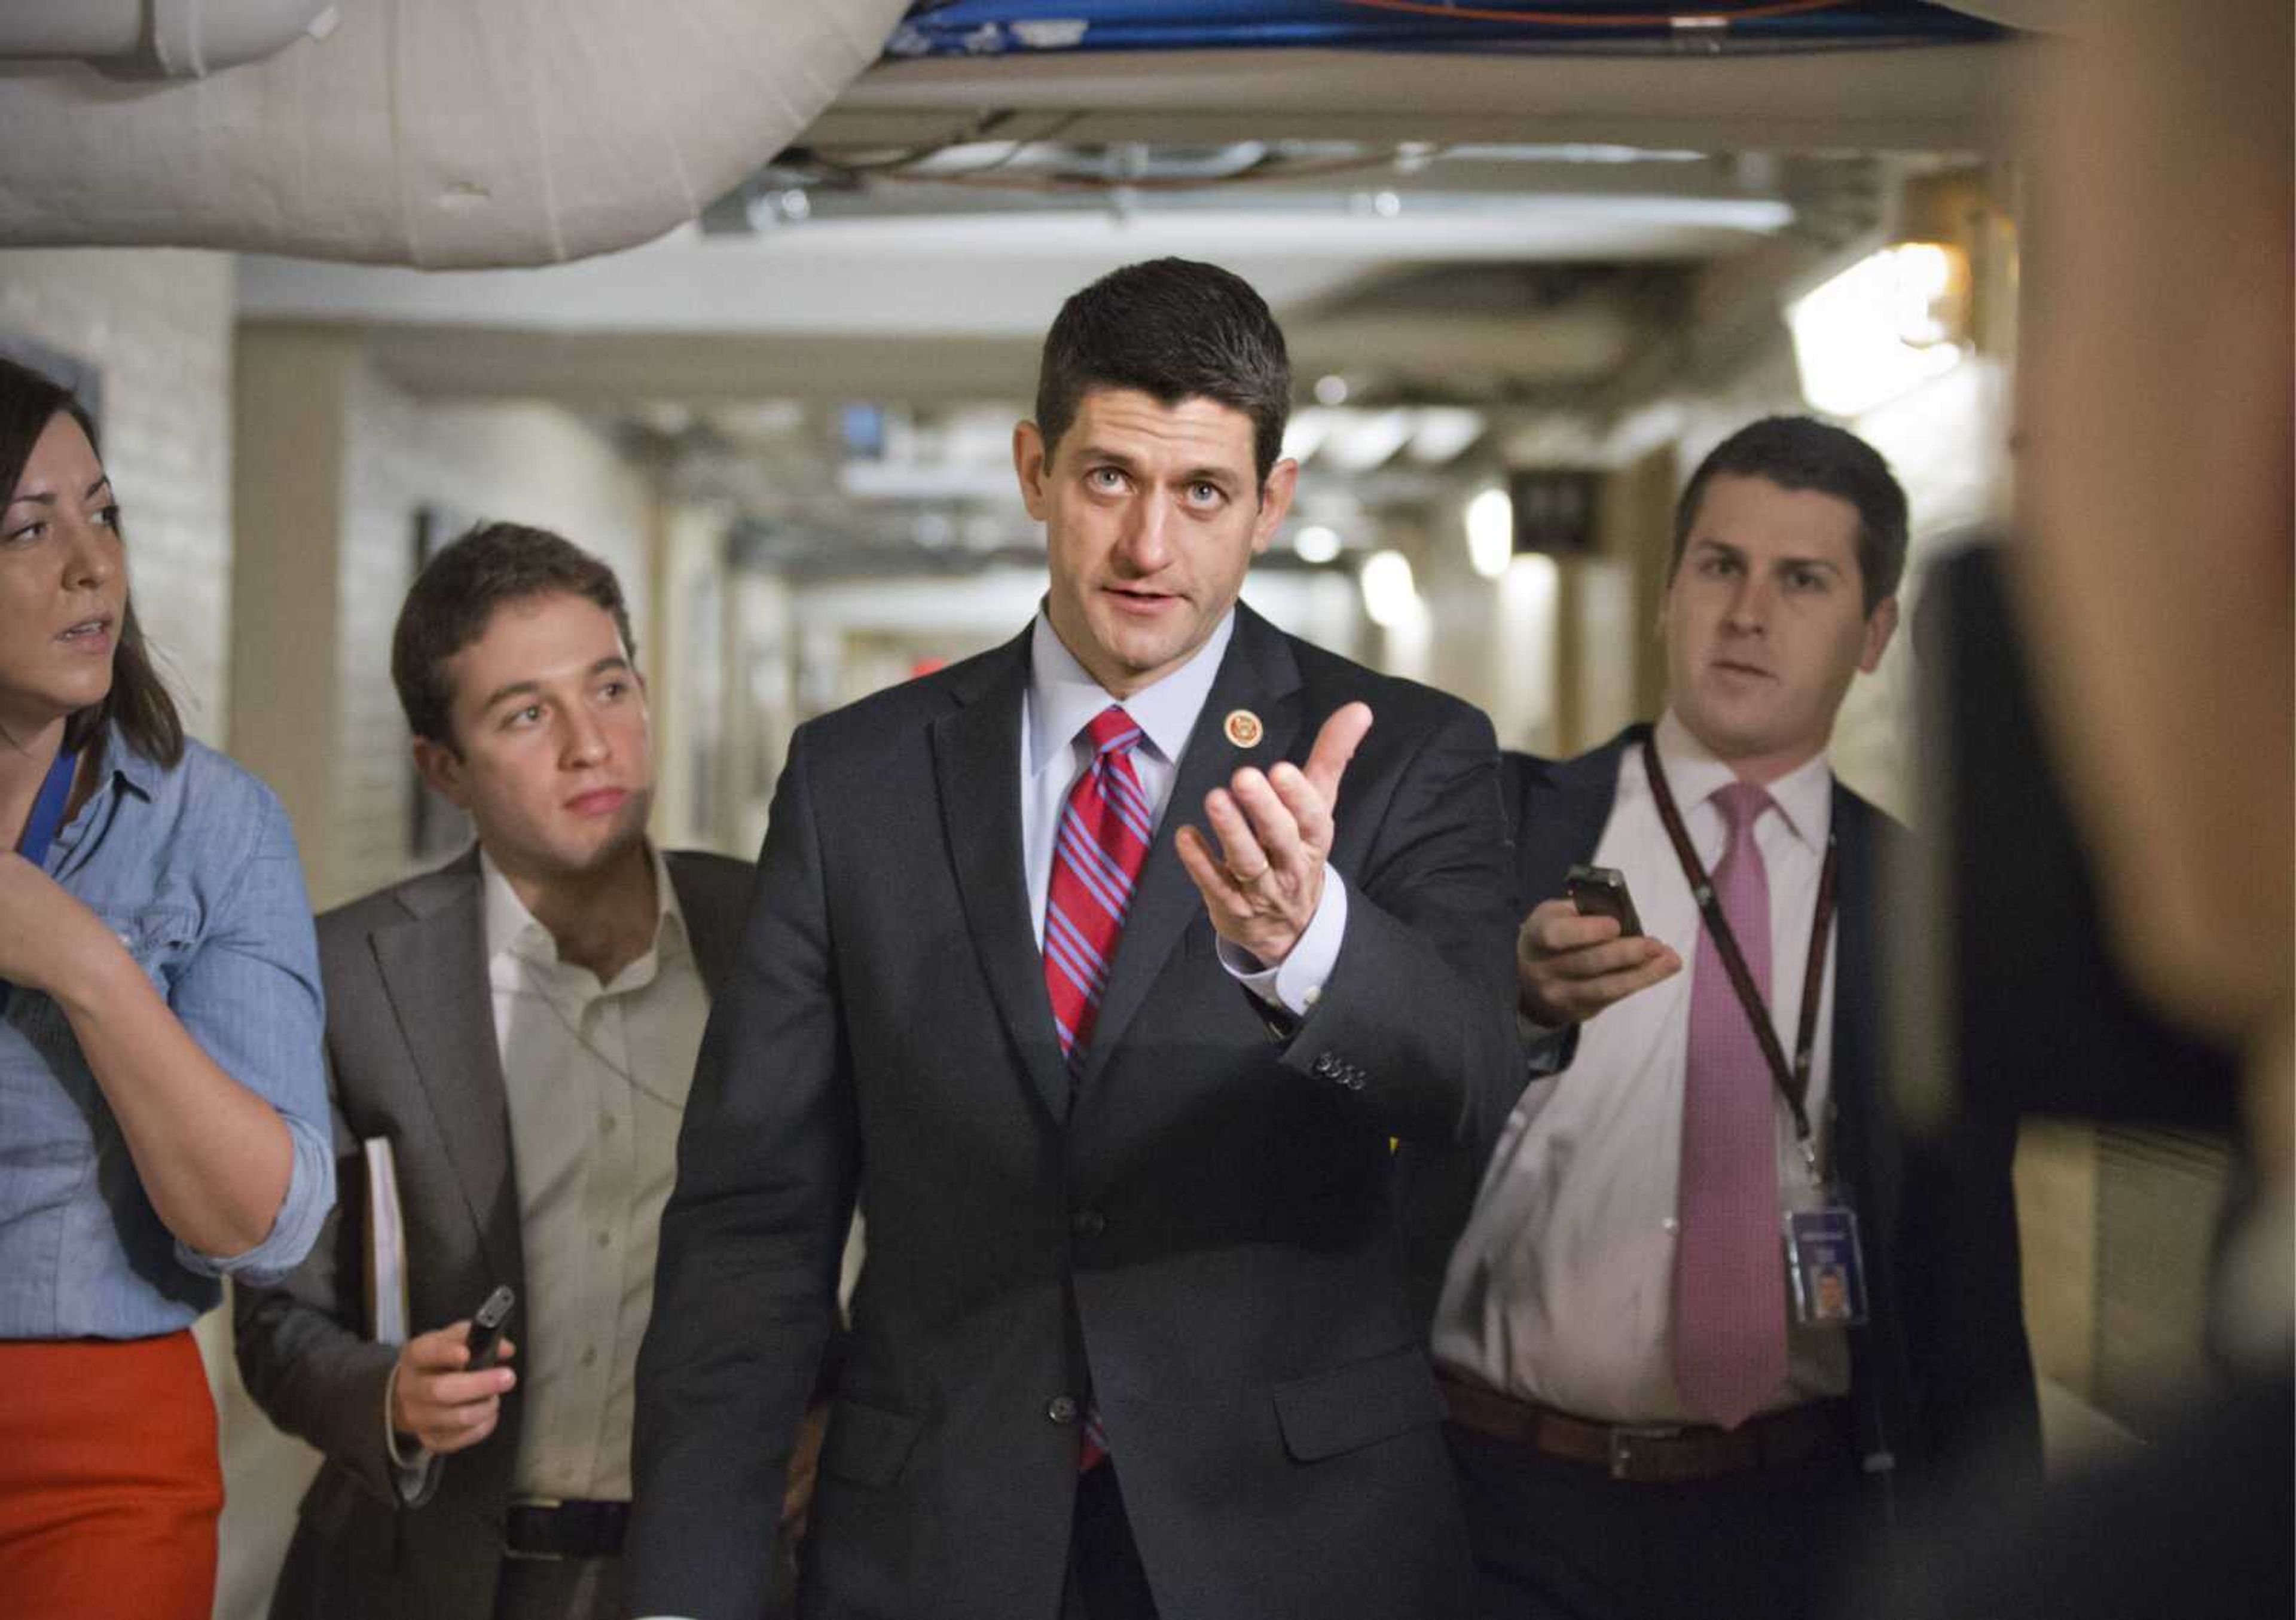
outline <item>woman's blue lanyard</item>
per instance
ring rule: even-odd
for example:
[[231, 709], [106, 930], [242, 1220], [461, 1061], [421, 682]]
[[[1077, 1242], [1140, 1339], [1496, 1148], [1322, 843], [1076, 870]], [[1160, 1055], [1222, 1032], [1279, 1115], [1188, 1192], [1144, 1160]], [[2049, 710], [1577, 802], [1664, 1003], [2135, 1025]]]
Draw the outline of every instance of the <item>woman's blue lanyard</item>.
[[[61, 749], [45, 777], [16, 850], [36, 867], [44, 866], [48, 849], [61, 826], [74, 780], [77, 752]], [[0, 979], [0, 1015], [5, 1012], [12, 986]]]

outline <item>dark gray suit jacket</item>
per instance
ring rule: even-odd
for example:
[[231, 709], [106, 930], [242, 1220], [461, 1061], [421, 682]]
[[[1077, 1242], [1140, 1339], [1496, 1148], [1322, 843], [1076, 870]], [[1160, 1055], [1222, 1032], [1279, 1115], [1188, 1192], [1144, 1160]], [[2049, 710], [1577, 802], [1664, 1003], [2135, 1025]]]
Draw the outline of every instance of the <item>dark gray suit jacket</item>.
[[[475, 849], [452, 864], [340, 906], [317, 920], [334, 1127], [345, 1193], [306, 1262], [278, 1288], [236, 1292], [236, 1358], [251, 1395], [279, 1427], [319, 1448], [326, 1459], [307, 1494], [272, 1605], [275, 1620], [357, 1620], [360, 1616], [489, 1620], [523, 1399], [514, 1389], [490, 1438], [444, 1460], [436, 1496], [418, 1508], [399, 1501], [383, 1441], [383, 1392], [397, 1349], [369, 1340], [360, 1267], [365, 1248], [363, 1138], [391, 1140], [404, 1217], [411, 1322], [422, 1330], [466, 1316], [496, 1282], [526, 1292], [515, 1173], [485, 955], [483, 884]], [[754, 868], [718, 855], [677, 852], [667, 860], [698, 968], [714, 998], [726, 983]]]
[[[1145, 1569], [1165, 1614], [1191, 1620], [1430, 1620], [1452, 1612], [1469, 1566], [1421, 1321], [1406, 1304], [1390, 1191], [1390, 1140], [1468, 1141], [1519, 1084], [1512, 1018], [1510, 889], [1489, 724], [1459, 702], [1292, 641], [1243, 609], [1142, 872], [1084, 1071], [1072, 1087], [1056, 1041], [1023, 873], [1018, 786], [1028, 638], [808, 724], [791, 745], [734, 981], [715, 1008], [687, 1114], [640, 1375], [628, 1612], [752, 1620], [765, 1601], [765, 1550], [747, 1526], [771, 1510], [818, 1347], [832, 1320], [838, 1253], [857, 1190], [869, 1238], [839, 1398], [832, 1410], [798, 1608], [804, 1616], [1011, 1620], [1059, 1611], [1076, 1483], [1078, 1406], [1097, 1397]], [[1344, 777], [1332, 860], [1349, 887], [1347, 937], [1318, 1004], [1281, 1036], [1220, 964], [1204, 908], [1172, 851], [1173, 832], [1239, 765], [1304, 758], [1324, 718], [1352, 698], [1370, 702], [1376, 722]], [[1232, 747], [1222, 725], [1239, 708], [1266, 723], [1257, 747]]]

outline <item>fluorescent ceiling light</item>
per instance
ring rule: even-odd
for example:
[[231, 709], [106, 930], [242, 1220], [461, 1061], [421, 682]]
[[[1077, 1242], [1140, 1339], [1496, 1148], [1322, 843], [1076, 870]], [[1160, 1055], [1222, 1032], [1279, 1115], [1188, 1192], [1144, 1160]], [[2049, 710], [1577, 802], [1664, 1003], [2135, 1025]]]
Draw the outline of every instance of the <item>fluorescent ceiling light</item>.
[[1337, 531], [1326, 525], [1312, 524], [1300, 528], [1293, 538], [1293, 550], [1302, 560], [1314, 564], [1328, 563], [1337, 559], [1342, 550], [1342, 543]]
[[1389, 461], [1410, 438], [1417, 427], [1417, 413], [1405, 407], [1378, 412], [1349, 413], [1353, 419], [1332, 436], [1324, 451], [1329, 462], [1341, 470], [1352, 472], [1366, 471]]
[[1788, 306], [1787, 315], [1804, 397], [1819, 412], [1841, 417], [1854, 417], [1956, 367], [1968, 352], [1959, 335], [1966, 316], [1967, 265], [1958, 250], [1932, 243], [1906, 243], [1872, 253]]
[[1443, 148], [1442, 155], [1449, 161], [1572, 162], [1599, 164], [1619, 164], [1640, 162], [1695, 163], [1708, 160], [1709, 153], [1684, 149], [1643, 148], [1620, 144], [1594, 143], [1464, 143]]
[[1505, 575], [1513, 553], [1514, 513], [1512, 501], [1505, 488], [1495, 487], [1483, 490], [1468, 503], [1464, 517], [1471, 562], [1476, 572], [1487, 579], [1496, 579]]
[[1441, 465], [1453, 460], [1482, 435], [1486, 423], [1481, 413], [1464, 407], [1423, 407], [1418, 413], [1418, 421], [1407, 448], [1410, 460], [1423, 465]]
[[1365, 614], [1377, 625], [1385, 628], [1399, 627], [1414, 620], [1422, 610], [1408, 558], [1397, 551], [1389, 550], [1376, 552], [1365, 560], [1359, 575], [1359, 585]]
[[1346, 418], [1343, 413], [1323, 407], [1309, 407], [1293, 413], [1287, 424], [1282, 446], [1282, 455], [1304, 465], [1313, 459], [1334, 430]]

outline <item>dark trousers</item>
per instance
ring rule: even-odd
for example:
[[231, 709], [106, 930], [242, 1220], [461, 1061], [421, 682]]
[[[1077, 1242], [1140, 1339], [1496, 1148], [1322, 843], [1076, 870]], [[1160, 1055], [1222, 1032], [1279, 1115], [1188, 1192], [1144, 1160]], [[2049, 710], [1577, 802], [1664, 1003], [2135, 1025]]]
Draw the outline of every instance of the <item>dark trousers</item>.
[[1114, 1462], [1103, 1461], [1078, 1479], [1062, 1620], [1157, 1620], [1157, 1611], [1127, 1517]]
[[1452, 1425], [1446, 1428], [1459, 1478], [1476, 1563], [1481, 1620], [1806, 1620], [1839, 1590], [1838, 1565], [1863, 1545], [1873, 1510], [1855, 1459], [1848, 1451], [1800, 1464], [1677, 1484], [1614, 1481], [1600, 1467], [1543, 1453]]
[[[623, 1564], [619, 1556], [553, 1560], [504, 1557], [497, 1586], [494, 1620], [615, 1620], [621, 1609]], [[796, 1571], [786, 1533], [776, 1540], [773, 1575], [767, 1594], [767, 1614], [780, 1616], [793, 1612]]]
[[619, 1558], [590, 1558], [548, 1560], [504, 1558], [496, 1592], [495, 1620], [614, 1620], [619, 1610], [622, 1566]]

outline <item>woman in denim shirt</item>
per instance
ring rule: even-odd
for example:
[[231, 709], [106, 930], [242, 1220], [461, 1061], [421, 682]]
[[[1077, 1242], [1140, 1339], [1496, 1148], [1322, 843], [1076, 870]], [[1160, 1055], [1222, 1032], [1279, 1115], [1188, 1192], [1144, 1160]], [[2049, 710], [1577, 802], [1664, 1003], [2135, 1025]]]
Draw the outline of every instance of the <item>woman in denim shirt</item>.
[[189, 1324], [218, 1302], [224, 1275], [275, 1281], [308, 1249], [333, 1194], [314, 936], [290, 827], [272, 793], [226, 759], [185, 739], [129, 606], [117, 504], [97, 456], [91, 420], [68, 392], [23, 367], [0, 366], [0, 1607], [14, 1616], [207, 1617], [211, 1606], [220, 1484], [212, 1403]]

